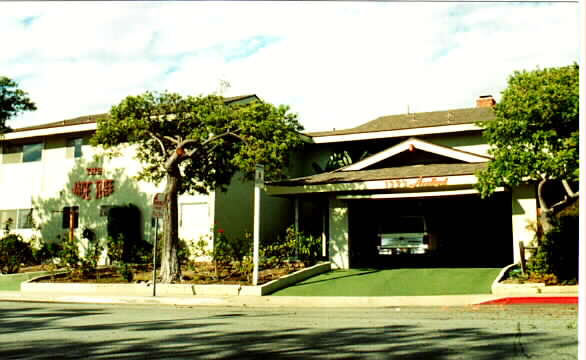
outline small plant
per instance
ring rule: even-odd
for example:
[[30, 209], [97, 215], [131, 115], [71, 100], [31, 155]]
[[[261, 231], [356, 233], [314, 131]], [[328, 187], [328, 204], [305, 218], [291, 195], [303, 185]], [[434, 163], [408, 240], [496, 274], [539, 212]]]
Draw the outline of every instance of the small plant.
[[127, 263], [123, 262], [119, 264], [118, 268], [118, 272], [126, 281], [130, 283], [134, 279], [134, 275], [132, 266]]
[[61, 265], [69, 269], [75, 269], [79, 267], [81, 260], [79, 253], [79, 248], [75, 237], [71, 240], [66, 236], [61, 237], [57, 237], [63, 239], [61, 243], [61, 250], [59, 254]]
[[96, 278], [100, 279], [99, 278], [99, 274], [100, 273], [96, 272], [98, 263], [102, 253], [104, 249], [104, 247], [97, 243], [95, 244], [90, 244], [87, 251], [86, 255], [80, 262], [80, 271], [82, 276], [86, 277], [92, 274], [96, 274]]
[[177, 250], [177, 254], [179, 262], [179, 264], [186, 264], [189, 260], [191, 253], [190, 255], [190, 250], [188, 245], [186, 241], [182, 239], [179, 239], [178, 249]]
[[107, 241], [108, 257], [111, 263], [121, 262], [123, 260], [124, 244], [125, 239], [123, 234], [119, 233], [117, 237], [108, 236]]

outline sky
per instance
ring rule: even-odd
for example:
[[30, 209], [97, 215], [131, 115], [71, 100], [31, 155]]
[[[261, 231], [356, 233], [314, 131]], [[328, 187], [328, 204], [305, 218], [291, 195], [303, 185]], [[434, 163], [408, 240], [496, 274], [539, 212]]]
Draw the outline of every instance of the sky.
[[351, 128], [384, 115], [474, 107], [477, 96], [492, 94], [498, 101], [513, 71], [568, 65], [579, 61], [580, 45], [579, 4], [572, 3], [338, 2], [181, 2], [0, 2], [0, 33], [3, 39], [0, 49], [0, 75], [14, 79], [37, 105], [38, 111], [22, 113], [7, 124], [15, 128], [105, 112], [128, 96], [150, 91], [169, 91], [189, 95], [217, 93], [227, 96], [254, 94], [271, 103], [289, 105], [307, 131]]

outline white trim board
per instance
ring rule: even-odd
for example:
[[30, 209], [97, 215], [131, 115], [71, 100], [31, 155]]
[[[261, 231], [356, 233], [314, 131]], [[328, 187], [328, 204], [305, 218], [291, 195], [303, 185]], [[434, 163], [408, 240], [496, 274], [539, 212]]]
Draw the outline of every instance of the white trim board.
[[89, 131], [95, 131], [97, 128], [97, 123], [85, 123], [87, 124], [82, 124], [61, 126], [39, 129], [26, 130], [7, 133], [0, 137], [0, 141], [38, 137], [53, 135], [63, 134], [84, 132]]
[[377, 131], [335, 135], [320, 135], [312, 136], [313, 142], [317, 144], [365, 140], [399, 137], [415, 136], [435, 134], [452, 133], [470, 131], [478, 131], [482, 130], [480, 127], [474, 124], [461, 124], [457, 125], [448, 125], [417, 128], [395, 130]]
[[[339, 195], [335, 198], [342, 200], [365, 199], [381, 200], [385, 199], [406, 198], [434, 197], [450, 196], [467, 195], [475, 195], [479, 194], [479, 191], [475, 189], [464, 189], [460, 190], [456, 190], [440, 191], [430, 192], [408, 193], [398, 193], [382, 194], [360, 195]], [[503, 187], [498, 187], [494, 190], [497, 192], [501, 192], [508, 191]]]
[[400, 153], [414, 149], [420, 150], [458, 160], [468, 163], [480, 163], [487, 162], [491, 158], [443, 146], [438, 145], [412, 137], [402, 142], [358, 162], [340, 169], [338, 171], [351, 171], [362, 170], [374, 164], [394, 156]]
[[283, 186], [267, 185], [267, 195], [288, 195], [308, 193], [342, 192], [353, 191], [384, 190], [388, 190], [409, 188], [409, 185], [421, 179], [422, 183], [435, 179], [437, 180], [441, 178], [446, 183], [439, 186], [430, 185], [425, 187], [430, 188], [434, 188], [450, 186], [470, 186], [476, 184], [478, 180], [475, 175], [455, 175], [443, 177], [429, 177], [413, 178], [363, 181], [344, 183], [322, 184]]

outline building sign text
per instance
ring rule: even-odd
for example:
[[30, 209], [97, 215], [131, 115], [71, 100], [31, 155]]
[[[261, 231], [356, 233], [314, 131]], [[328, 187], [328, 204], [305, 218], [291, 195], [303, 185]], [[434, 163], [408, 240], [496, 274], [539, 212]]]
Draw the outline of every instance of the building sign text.
[[416, 179], [405, 179], [385, 180], [385, 187], [389, 189], [415, 188], [426, 187], [433, 187], [444, 186], [448, 185], [448, 177], [438, 177], [426, 178], [420, 177]]
[[114, 180], [108, 179], [103, 180], [89, 181], [79, 181], [74, 183], [72, 190], [73, 194], [85, 200], [91, 200], [92, 185], [95, 184], [96, 186], [96, 191], [95, 198], [100, 199], [106, 197], [110, 195], [114, 192]]

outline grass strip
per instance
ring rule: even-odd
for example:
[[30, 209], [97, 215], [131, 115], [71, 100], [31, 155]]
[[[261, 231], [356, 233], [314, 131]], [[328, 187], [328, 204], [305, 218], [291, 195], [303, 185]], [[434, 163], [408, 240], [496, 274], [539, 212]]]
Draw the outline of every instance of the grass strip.
[[0, 291], [20, 291], [20, 284], [35, 277], [43, 275], [49, 272], [32, 272], [30, 273], [23, 273], [4, 275], [0, 275]]
[[501, 268], [412, 268], [408, 269], [394, 269], [390, 270], [364, 269], [337, 270], [311, 278], [292, 286], [274, 293], [275, 296], [423, 296], [444, 295], [491, 294], [491, 285], [501, 270]]

